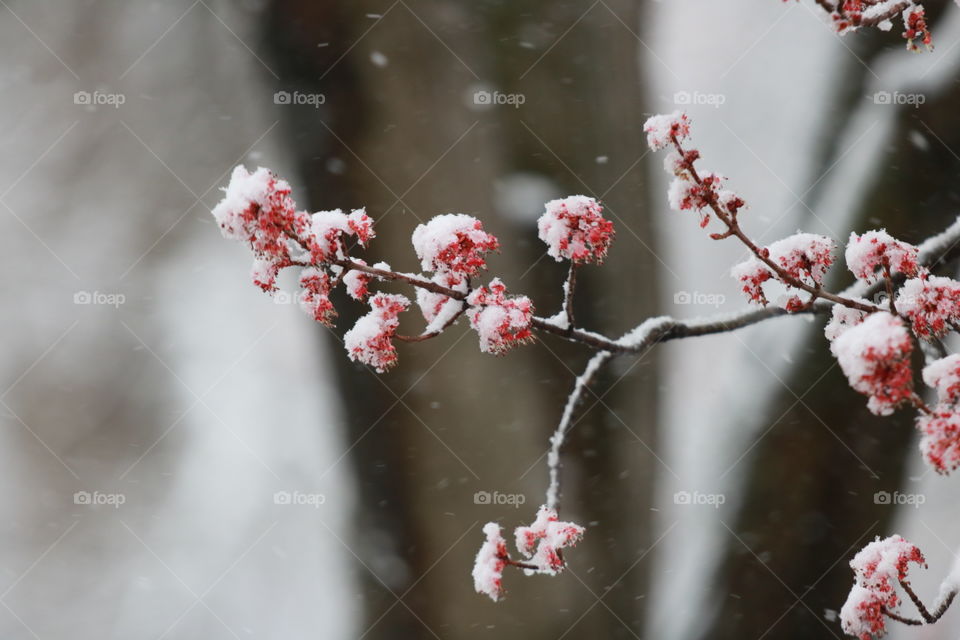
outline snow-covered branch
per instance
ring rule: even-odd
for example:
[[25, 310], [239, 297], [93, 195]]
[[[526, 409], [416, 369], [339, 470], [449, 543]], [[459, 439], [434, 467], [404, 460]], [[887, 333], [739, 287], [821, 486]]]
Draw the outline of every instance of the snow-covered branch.
[[[253, 282], [269, 294], [275, 294], [280, 271], [299, 267], [299, 304], [317, 321], [331, 326], [337, 314], [329, 295], [342, 284], [349, 296], [370, 308], [343, 337], [349, 358], [383, 372], [398, 364], [396, 341], [418, 342], [437, 337], [465, 316], [477, 336], [481, 352], [501, 355], [541, 334], [583, 345], [596, 352], [575, 382], [549, 446], [547, 495], [533, 525], [515, 530], [520, 560], [510, 558], [498, 524], [488, 523], [474, 575], [476, 589], [496, 600], [503, 594], [502, 571], [512, 565], [526, 572], [556, 574], [565, 567], [561, 549], [575, 545], [585, 531], [577, 524], [559, 521], [560, 454], [578, 404], [600, 367], [615, 357], [642, 354], [660, 342], [729, 332], [784, 315], [830, 314], [824, 333], [851, 387], [867, 397], [870, 411], [885, 416], [902, 407], [916, 408], [924, 458], [938, 473], [949, 473], [960, 465], [960, 355], [947, 355], [940, 338], [960, 327], [960, 282], [931, 274], [931, 269], [960, 255], [960, 221], [917, 247], [893, 238], [882, 229], [849, 236], [843, 258], [858, 282], [838, 294], [824, 288], [825, 275], [834, 263], [835, 240], [802, 232], [761, 247], [746, 233], [738, 218], [747, 203], [724, 185], [724, 176], [699, 169], [700, 151], [687, 145], [691, 120], [680, 112], [651, 117], [644, 126], [652, 150], [669, 150], [664, 167], [674, 177], [667, 196], [672, 209], [697, 212], [701, 227], [722, 226], [708, 236], [715, 240], [733, 239], [748, 249], [752, 258], [731, 269], [749, 302], [760, 307], [701, 319], [683, 320], [663, 316], [646, 319], [618, 339], [576, 326], [573, 310], [578, 269], [602, 264], [615, 236], [614, 228], [596, 199], [577, 195], [547, 202], [537, 232], [553, 259], [570, 263], [560, 310], [548, 317], [535, 315], [533, 301], [525, 295], [508, 295], [506, 285], [496, 276], [486, 285], [474, 284], [499, 242], [476, 218], [462, 214], [442, 214], [415, 228], [411, 240], [423, 273], [399, 272], [382, 261], [371, 265], [350, 253], [354, 244], [366, 248], [375, 236], [373, 221], [362, 208], [346, 213], [338, 210], [309, 213], [296, 209], [288, 184], [265, 169], [235, 168], [223, 200], [212, 210], [225, 236], [245, 243], [254, 253]], [[415, 302], [426, 325], [418, 335], [397, 335], [401, 317], [414, 303], [402, 294], [371, 291], [377, 282], [409, 284], [416, 291]], [[936, 390], [939, 402], [930, 407], [915, 389], [911, 355], [917, 341], [942, 357], [930, 358], [921, 375], [925, 383]], [[764, 288], [771, 282], [785, 287], [790, 295], [779, 305], [770, 305]], [[889, 617], [906, 620], [889, 601], [882, 611]], [[860, 603], [876, 604], [872, 596], [861, 593]], [[928, 612], [918, 606], [924, 621], [937, 614]]]

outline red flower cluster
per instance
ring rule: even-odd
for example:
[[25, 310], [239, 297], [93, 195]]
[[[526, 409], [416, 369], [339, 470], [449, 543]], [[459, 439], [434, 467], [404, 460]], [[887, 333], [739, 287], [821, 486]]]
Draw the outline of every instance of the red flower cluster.
[[867, 232], [859, 236], [855, 233], [851, 233], [845, 253], [846, 264], [855, 277], [869, 284], [873, 283], [887, 272], [891, 274], [899, 273], [911, 277], [918, 275], [918, 249], [912, 245], [894, 239], [884, 229]]
[[895, 586], [906, 578], [910, 562], [926, 567], [925, 558], [919, 549], [898, 535], [881, 540], [879, 537], [861, 550], [850, 563], [855, 575], [855, 582], [840, 614], [843, 631], [864, 640], [868, 640], [885, 632], [884, 611], [895, 612], [901, 603]]
[[311, 267], [302, 269], [299, 281], [302, 292], [300, 296], [300, 306], [317, 321], [327, 326], [333, 326], [332, 320], [337, 315], [329, 296], [331, 288], [331, 279], [327, 273], [317, 268]]
[[[762, 255], [780, 267], [790, 278], [815, 287], [820, 286], [826, 273], [833, 261], [834, 242], [827, 237], [808, 233], [799, 233], [772, 243], [761, 251]], [[777, 280], [790, 287], [789, 283], [785, 282], [766, 264], [755, 256], [735, 266], [732, 271], [732, 276], [742, 283], [742, 289], [750, 301], [765, 305], [768, 301], [763, 290], [763, 284], [769, 280]], [[803, 306], [798, 296], [793, 296], [787, 302], [789, 310], [795, 310], [788, 305]]]
[[960, 323], [960, 282], [946, 277], [937, 277], [922, 273], [920, 277], [907, 280], [898, 293], [896, 299], [896, 310], [911, 321], [912, 327], [917, 336], [928, 340], [944, 336], [952, 327]]
[[490, 282], [489, 287], [481, 287], [474, 290], [467, 298], [467, 304], [471, 306], [467, 313], [472, 328], [478, 333], [480, 340], [480, 350], [486, 353], [501, 355], [516, 345], [530, 341], [533, 337], [531, 327], [533, 316], [533, 306], [529, 298], [525, 296], [507, 297], [505, 286], [498, 277]]
[[486, 267], [485, 254], [499, 248], [498, 240], [492, 235], [485, 232], [480, 221], [473, 217], [463, 214], [447, 214], [434, 217], [426, 224], [417, 225], [411, 240], [425, 272], [449, 273], [465, 276], [475, 275], [479, 270]]
[[895, 408], [913, 398], [913, 387], [910, 357], [912, 350], [912, 341], [909, 333], [900, 319], [886, 312], [875, 312], [857, 325], [845, 330], [831, 343], [831, 350], [836, 357], [852, 388], [868, 396], [868, 407], [875, 415], [890, 415]]
[[927, 414], [921, 414], [917, 420], [917, 426], [921, 433], [920, 450], [928, 464], [939, 473], [946, 474], [960, 466], [960, 354], [954, 354], [929, 364], [923, 371], [923, 380], [929, 386], [936, 389], [939, 403]]
[[555, 510], [544, 505], [539, 508], [535, 522], [529, 526], [520, 526], [515, 529], [515, 538], [517, 549], [526, 560], [521, 562], [511, 559], [499, 525], [492, 522], [486, 524], [483, 529], [486, 539], [476, 557], [472, 574], [476, 591], [496, 601], [503, 595], [502, 573], [507, 565], [515, 565], [523, 568], [525, 573], [555, 575], [564, 569], [564, 564], [560, 550], [577, 545], [584, 533], [584, 527], [571, 522], [560, 522]]
[[546, 202], [545, 212], [538, 220], [539, 237], [548, 247], [548, 254], [557, 260], [566, 259], [578, 263], [601, 263], [605, 257], [615, 234], [612, 222], [602, 217], [602, 205], [592, 198], [580, 195]]
[[653, 151], [657, 151], [670, 145], [674, 140], [681, 142], [690, 135], [690, 119], [684, 112], [676, 111], [670, 114], [655, 115], [645, 122], [643, 129], [647, 136], [648, 145]]
[[907, 49], [914, 51], [919, 51], [919, 47], [916, 43], [917, 39], [925, 46], [927, 50], [932, 50], [932, 38], [927, 26], [925, 18], [925, 11], [921, 4], [906, 10], [903, 15], [905, 30], [902, 35], [907, 41]]
[[404, 295], [379, 293], [370, 298], [371, 311], [359, 319], [353, 328], [344, 334], [344, 345], [350, 358], [374, 368], [378, 373], [382, 373], [397, 363], [396, 349], [392, 341], [399, 323], [398, 315], [409, 307], [409, 301]]
[[556, 511], [544, 505], [538, 511], [537, 516], [533, 524], [516, 528], [515, 533], [516, 547], [537, 569], [532, 571], [554, 575], [563, 568], [561, 549], [575, 545], [582, 537], [585, 528], [574, 523], [560, 521]]

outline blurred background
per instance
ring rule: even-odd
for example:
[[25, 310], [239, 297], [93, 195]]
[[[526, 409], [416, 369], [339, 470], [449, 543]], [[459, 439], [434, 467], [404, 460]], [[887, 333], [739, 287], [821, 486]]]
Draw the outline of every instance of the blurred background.
[[[935, 477], [921, 465], [909, 412], [883, 421], [870, 416], [829, 355], [820, 320], [784, 318], [732, 334], [672, 343], [608, 367], [581, 408], [564, 456], [564, 516], [589, 527], [561, 578], [506, 576], [508, 598], [497, 605], [473, 592], [470, 569], [487, 520], [511, 527], [531, 521], [546, 487], [545, 449], [567, 393], [590, 353], [549, 337], [499, 359], [483, 355], [463, 322], [432, 342], [400, 346], [400, 367], [382, 377], [347, 361], [338, 339], [364, 309], [343, 298], [336, 331], [317, 326], [283, 295], [273, 302], [248, 283], [249, 254], [221, 237], [209, 213], [235, 164], [268, 166], [290, 180], [299, 204], [311, 210], [367, 206], [379, 233], [367, 257], [416, 271], [409, 235], [418, 223], [446, 211], [476, 215], [503, 243], [489, 270], [550, 316], [559, 306], [564, 267], [545, 256], [534, 226], [546, 200], [578, 192], [601, 199], [619, 234], [605, 266], [581, 270], [577, 323], [616, 336], [651, 315], [701, 316], [745, 307], [727, 270], [744, 255], [737, 245], [710, 241], [691, 217], [667, 210], [661, 158], [647, 153], [641, 126], [649, 113], [687, 109], [705, 166], [725, 174], [750, 207], [742, 217], [749, 234], [766, 243], [800, 229], [836, 237], [880, 226], [914, 243], [948, 225], [960, 206], [960, 9], [947, 0], [926, 3], [937, 50], [906, 53], [898, 28], [836, 37], [812, 2], [753, 0], [593, 1], [1, 0], [0, 241], [5, 256], [0, 508], [0, 635], [5, 638], [731, 638], [842, 638], [836, 615], [853, 579], [846, 562], [873, 536], [901, 533], [923, 548], [931, 565], [913, 583], [930, 600], [960, 545], [956, 479]], [[932, 629], [893, 629], [894, 638], [955, 638], [960, 617], [955, 610]], [[833, 271], [837, 288], [850, 281], [841, 264]], [[489, 504], [495, 492], [523, 505]], [[420, 330], [412, 312], [404, 333]]]

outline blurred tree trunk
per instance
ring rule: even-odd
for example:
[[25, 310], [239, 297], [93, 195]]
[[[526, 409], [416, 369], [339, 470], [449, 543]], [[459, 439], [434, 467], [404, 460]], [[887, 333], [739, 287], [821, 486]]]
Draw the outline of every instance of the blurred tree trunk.
[[[491, 258], [489, 277], [501, 276], [513, 293], [529, 293], [543, 316], [557, 310], [565, 267], [545, 258], [534, 227], [544, 199], [508, 215], [501, 195], [514, 183], [543, 185], [549, 198], [580, 192], [601, 198], [617, 221], [618, 240], [605, 267], [581, 270], [577, 323], [617, 334], [654, 312], [657, 299], [655, 249], [643, 194], [640, 75], [635, 34], [639, 7], [624, 0], [594, 7], [542, 1], [510, 3], [315, 3], [275, 0], [268, 12], [268, 43], [285, 86], [314, 86], [328, 98], [323, 110], [296, 109], [286, 124], [315, 208], [365, 206], [377, 222], [378, 237], [370, 254], [403, 270], [419, 270], [408, 238], [417, 224], [443, 212], [476, 214], [501, 241], [502, 253]], [[400, 348], [401, 366], [380, 378], [339, 358], [343, 391], [350, 409], [350, 456], [363, 490], [356, 551], [370, 570], [362, 597], [368, 604], [369, 638], [432, 637], [428, 627], [443, 637], [557, 637], [575, 624], [575, 636], [632, 637], [640, 632], [645, 564], [632, 565], [654, 538], [649, 517], [656, 462], [654, 363], [648, 358], [611, 372], [595, 387], [598, 394], [610, 393], [577, 425], [565, 463], [565, 514], [591, 525], [583, 545], [570, 556], [572, 574], [555, 580], [507, 574], [508, 600], [495, 606], [473, 592], [469, 572], [483, 522], [496, 519], [508, 529], [531, 520], [545, 488], [545, 462], [540, 459], [574, 378], [590, 354], [552, 338], [499, 359], [479, 354], [475, 336], [462, 322], [437, 340]], [[527, 503], [520, 508], [474, 504], [475, 491], [522, 493]], [[478, 90], [524, 95], [522, 107], [477, 105], [473, 98]], [[402, 322], [405, 334], [420, 331], [419, 313], [414, 308]], [[381, 582], [398, 594], [412, 592], [380, 618], [394, 601]], [[358, 310], [341, 318], [338, 335], [348, 328]], [[612, 610], [596, 604], [594, 593]]]
[[[849, 388], [824, 339], [821, 320], [808, 330], [809, 335], [786, 385], [762, 413], [768, 423], [756, 431], [759, 440], [748, 459], [741, 510], [734, 524], [717, 582], [718, 606], [711, 623], [705, 624], [703, 638], [827, 638], [843, 636], [838, 622], [829, 620], [824, 612], [840, 610], [853, 580], [848, 561], [861, 546], [878, 535], [889, 535], [895, 509], [874, 501], [875, 492], [903, 490], [906, 456], [916, 456], [913, 412], [905, 410], [883, 419], [866, 412], [866, 399]], [[883, 225], [894, 236], [915, 243], [947, 226], [957, 216], [957, 194], [946, 190], [960, 168], [956, 155], [947, 148], [960, 148], [960, 132], [954, 122], [960, 102], [960, 88], [954, 82], [940, 95], [929, 95], [920, 109], [900, 108], [880, 170], [865, 193], [850, 230], [863, 231]], [[842, 115], [829, 119], [827, 127], [835, 127], [834, 147], [828, 147], [813, 173], [819, 175], [844, 151], [836, 147], [840, 132], [861, 103], [867, 68], [855, 59], [847, 67], [838, 97]], [[858, 34], [859, 40], [847, 40], [868, 65], [895, 39]], [[835, 273], [834, 289], [849, 283], [841, 250]], [[929, 8], [936, 17], [944, 3]], [[812, 209], [817, 210], [816, 200], [807, 200]], [[759, 436], [772, 424], [769, 434]]]

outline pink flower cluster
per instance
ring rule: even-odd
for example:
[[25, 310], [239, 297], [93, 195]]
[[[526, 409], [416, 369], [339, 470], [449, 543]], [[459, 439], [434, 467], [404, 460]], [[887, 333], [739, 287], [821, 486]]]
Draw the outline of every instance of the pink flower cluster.
[[923, 371], [923, 380], [929, 386], [937, 390], [938, 402], [929, 413], [920, 415], [917, 420], [917, 426], [921, 433], [920, 450], [928, 464], [939, 473], [946, 474], [960, 466], [960, 354], [954, 354], [930, 363]]
[[841, 621], [844, 632], [864, 640], [868, 640], [885, 632], [884, 611], [895, 612], [901, 601], [896, 591], [897, 584], [906, 579], [909, 564], [913, 563], [926, 567], [926, 560], [919, 549], [898, 535], [894, 535], [882, 540], [879, 537], [861, 550], [850, 563], [855, 575], [855, 583], [841, 611]]
[[831, 349], [852, 388], [868, 396], [868, 409], [876, 415], [890, 415], [900, 405], [910, 401], [913, 396], [913, 376], [910, 361], [913, 346], [911, 337], [902, 320], [886, 312], [877, 312], [870, 315], [860, 323], [844, 331], [831, 342]]
[[[815, 287], [821, 286], [825, 275], [833, 261], [834, 242], [827, 237], [808, 233], [799, 233], [780, 240], [761, 250], [762, 255], [780, 267], [786, 275], [793, 279]], [[732, 271], [732, 276], [741, 282], [743, 291], [750, 301], [764, 305], [768, 303], [762, 285], [769, 280], [780, 280], [779, 276], [765, 263], [757, 257], [753, 257], [735, 266]], [[787, 301], [788, 310], [794, 310], [789, 305], [802, 306], [799, 297], [794, 296]]]
[[506, 297], [506, 287], [498, 277], [490, 282], [489, 287], [480, 287], [472, 291], [466, 300], [470, 308], [467, 312], [471, 327], [479, 334], [481, 352], [502, 355], [513, 347], [533, 339], [531, 328], [533, 316], [533, 308], [531, 300], [525, 296]]
[[538, 220], [539, 237], [548, 247], [548, 254], [557, 260], [566, 259], [578, 263], [594, 262], [598, 264], [603, 262], [614, 236], [613, 223], [602, 216], [602, 206], [595, 199], [579, 195], [550, 201], [546, 203], [545, 212]]
[[818, 0], [816, 4], [828, 10], [834, 29], [841, 34], [856, 30], [864, 26], [875, 26], [886, 32], [892, 28], [891, 20], [899, 13], [904, 23], [904, 31], [901, 36], [907, 40], [907, 49], [911, 51], [919, 51], [918, 41], [924, 45], [927, 50], [932, 50], [932, 40], [926, 23], [924, 7], [912, 0]]
[[486, 267], [485, 254], [499, 248], [498, 240], [492, 235], [484, 231], [481, 222], [474, 217], [463, 214], [445, 214], [433, 217], [428, 223], [417, 226], [413, 233], [412, 241], [424, 271], [451, 274], [467, 277], [474, 275], [481, 269]]
[[949, 331], [960, 323], [960, 282], [949, 278], [932, 276], [922, 272], [919, 277], [907, 280], [896, 295], [896, 310], [910, 321], [914, 332], [918, 337], [929, 340], [942, 337]]
[[517, 561], [511, 560], [500, 526], [492, 522], [486, 524], [483, 529], [486, 539], [476, 557], [472, 574], [476, 591], [496, 601], [503, 595], [503, 572], [506, 566], [513, 565], [523, 568], [527, 575], [540, 573], [554, 576], [564, 569], [564, 563], [561, 550], [576, 545], [584, 534], [584, 528], [576, 523], [559, 521], [556, 511], [541, 505], [533, 524], [515, 528], [515, 541], [518, 550], [525, 560]]
[[848, 267], [856, 278], [870, 284], [887, 274], [902, 274], [912, 277], [918, 275], [918, 249], [912, 245], [895, 239], [882, 229], [867, 232], [862, 235], [851, 233], [845, 253], [845, 259]]
[[357, 361], [372, 367], [380, 374], [396, 364], [397, 358], [396, 350], [392, 341], [399, 323], [398, 316], [409, 307], [409, 301], [404, 295], [379, 293], [370, 298], [370, 312], [359, 319], [354, 326], [344, 336], [344, 345], [351, 360]]
[[701, 157], [698, 149], [684, 149], [681, 144], [690, 134], [690, 118], [684, 113], [677, 111], [670, 114], [654, 115], [647, 120], [644, 126], [649, 147], [654, 151], [672, 147], [664, 162], [664, 171], [674, 176], [668, 191], [668, 204], [673, 210], [680, 211], [694, 210], [700, 214], [700, 227], [706, 227], [710, 220], [709, 210], [716, 208], [733, 220], [745, 203], [735, 192], [722, 188], [725, 177], [714, 172], [697, 172], [693, 164]]

